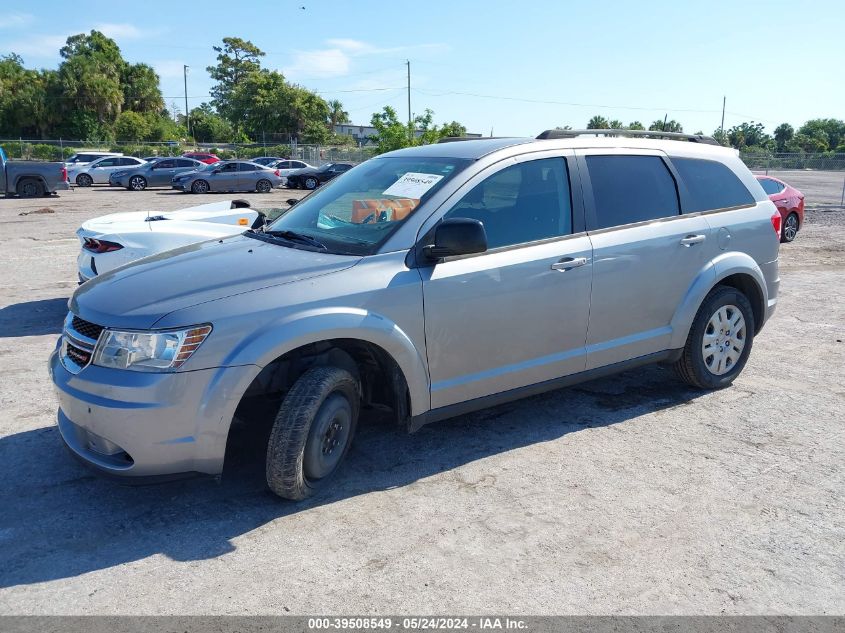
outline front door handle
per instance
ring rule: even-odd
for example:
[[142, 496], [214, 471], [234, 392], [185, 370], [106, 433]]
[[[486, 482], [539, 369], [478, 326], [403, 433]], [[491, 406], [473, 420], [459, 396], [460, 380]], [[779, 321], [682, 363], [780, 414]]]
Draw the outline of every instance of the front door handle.
[[583, 257], [576, 258], [566, 257], [551, 265], [551, 269], [557, 271], [564, 272], [570, 269], [582, 266], [587, 263], [587, 258]]
[[706, 240], [706, 236], [701, 234], [696, 235], [688, 235], [681, 240], [680, 243], [682, 245], [689, 248], [691, 245], [700, 243]]

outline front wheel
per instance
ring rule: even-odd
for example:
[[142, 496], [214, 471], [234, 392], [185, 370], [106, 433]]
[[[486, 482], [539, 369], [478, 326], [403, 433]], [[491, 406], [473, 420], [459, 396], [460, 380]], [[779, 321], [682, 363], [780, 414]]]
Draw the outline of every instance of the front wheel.
[[206, 194], [209, 190], [209, 186], [207, 182], [203, 180], [197, 180], [191, 185], [191, 189], [192, 193], [199, 194]]
[[129, 183], [128, 189], [134, 191], [141, 191], [145, 189], [147, 185], [146, 179], [142, 176], [134, 176], [130, 178]]
[[799, 224], [798, 215], [793, 212], [788, 215], [783, 224], [781, 240], [782, 242], [787, 243], [792, 242], [797, 235]]
[[692, 386], [704, 389], [719, 389], [729, 386], [744, 368], [751, 350], [755, 329], [754, 315], [750, 303], [745, 295], [734, 287], [716, 286], [706, 298], [699, 309], [691, 328], [681, 357], [674, 366], [677, 373], [683, 380]]
[[293, 500], [301, 500], [310, 496], [325, 485], [335, 473], [350, 447], [355, 430], [360, 406], [359, 384], [356, 378], [346, 370], [335, 367], [314, 367], [305, 372], [296, 382], [285, 397], [279, 410], [268, 443], [266, 461], [266, 480], [271, 490], [280, 497]]
[[304, 184], [306, 189], [311, 190], [316, 189], [319, 184], [318, 178], [313, 177], [309, 177], [305, 179]]

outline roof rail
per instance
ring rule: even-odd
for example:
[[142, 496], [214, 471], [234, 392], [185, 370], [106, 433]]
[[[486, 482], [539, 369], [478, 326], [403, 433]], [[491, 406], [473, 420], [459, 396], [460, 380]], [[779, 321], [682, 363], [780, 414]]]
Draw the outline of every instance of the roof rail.
[[545, 130], [535, 138], [539, 140], [552, 139], [572, 138], [583, 135], [620, 136], [654, 138], [665, 138], [675, 140], [681, 140], [712, 145], [720, 145], [714, 138], [703, 135], [672, 132], [645, 130], [607, 129], [565, 130], [559, 129]]
[[478, 140], [510, 138], [508, 137], [465, 137], [443, 137], [437, 140], [437, 144], [443, 143]]

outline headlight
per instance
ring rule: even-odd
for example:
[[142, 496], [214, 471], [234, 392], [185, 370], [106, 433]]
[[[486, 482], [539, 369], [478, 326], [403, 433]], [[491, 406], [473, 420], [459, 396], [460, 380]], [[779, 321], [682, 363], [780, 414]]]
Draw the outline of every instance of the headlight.
[[184, 329], [149, 332], [104, 330], [94, 352], [93, 364], [104, 367], [152, 372], [176, 369], [185, 363], [202, 343], [212, 330], [211, 325], [202, 325]]

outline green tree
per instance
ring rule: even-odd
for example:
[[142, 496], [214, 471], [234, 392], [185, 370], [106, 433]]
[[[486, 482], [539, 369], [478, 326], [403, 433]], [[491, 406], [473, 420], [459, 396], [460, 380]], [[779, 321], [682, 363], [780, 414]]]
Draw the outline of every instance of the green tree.
[[121, 85], [123, 93], [123, 107], [134, 112], [157, 112], [162, 110], [165, 106], [159, 85], [160, 81], [153, 68], [146, 64], [141, 63], [137, 64], [124, 64], [121, 73]]
[[440, 130], [440, 138], [449, 137], [462, 137], [466, 135], [467, 131], [466, 127], [456, 121], [451, 122], [443, 125]]
[[65, 46], [60, 49], [60, 55], [64, 60], [60, 66], [58, 73], [64, 98], [66, 111], [78, 110], [95, 115], [100, 127], [105, 129], [112, 123], [120, 112], [124, 101], [121, 76], [125, 63], [115, 42], [99, 31], [93, 30], [88, 34], [79, 34], [68, 37]]
[[632, 130], [645, 130], [644, 126], [641, 122], [637, 121], [632, 121], [627, 127], [627, 129]]
[[211, 79], [217, 83], [211, 88], [212, 103], [220, 114], [231, 122], [236, 132], [240, 129], [243, 122], [233, 104], [235, 93], [247, 76], [261, 69], [260, 58], [266, 54], [248, 40], [235, 37], [224, 37], [222, 46], [212, 47], [217, 53], [217, 65], [206, 67]]
[[794, 136], [794, 129], [789, 123], [781, 123], [774, 131], [774, 136], [777, 152], [785, 152], [787, 144], [791, 141]]
[[190, 115], [191, 127], [195, 140], [199, 142], [215, 142], [226, 143], [231, 142], [234, 137], [234, 131], [230, 123], [214, 112], [212, 107], [208, 103], [204, 103], [196, 108], [192, 109]]
[[587, 125], [587, 129], [609, 129], [609, 124], [606, 118], [598, 115], [592, 117], [589, 121]]
[[372, 139], [377, 143], [377, 152], [382, 153], [406, 147], [410, 145], [408, 125], [399, 120], [395, 109], [389, 106], [385, 106], [381, 113], [373, 113], [371, 120], [371, 125], [376, 129], [376, 133]]
[[349, 113], [343, 110], [343, 104], [338, 100], [332, 100], [328, 102], [330, 131], [334, 134], [334, 129], [336, 125], [349, 122]]
[[664, 125], [664, 121], [659, 119], [652, 122], [652, 123], [648, 128], [649, 131], [682, 132], [683, 132], [683, 128], [681, 124], [674, 120], [667, 120]]
[[131, 111], [123, 111], [117, 118], [115, 122], [114, 129], [115, 139], [119, 141], [136, 141], [148, 140], [151, 134], [152, 128], [148, 119], [143, 115], [137, 112]]
[[816, 151], [824, 151], [838, 147], [845, 140], [845, 121], [831, 118], [829, 119], [813, 119], [806, 122], [797, 130], [797, 134], [812, 138], [818, 146], [824, 145], [825, 149]]
[[608, 122], [608, 125], [610, 129], [624, 129], [625, 127], [622, 121], [614, 119]]
[[763, 149], [767, 149], [771, 147], [773, 142], [772, 138], [765, 132], [763, 124], [752, 122], [744, 122], [731, 128], [727, 132], [727, 137], [731, 146], [740, 150], [751, 147], [755, 147]]

